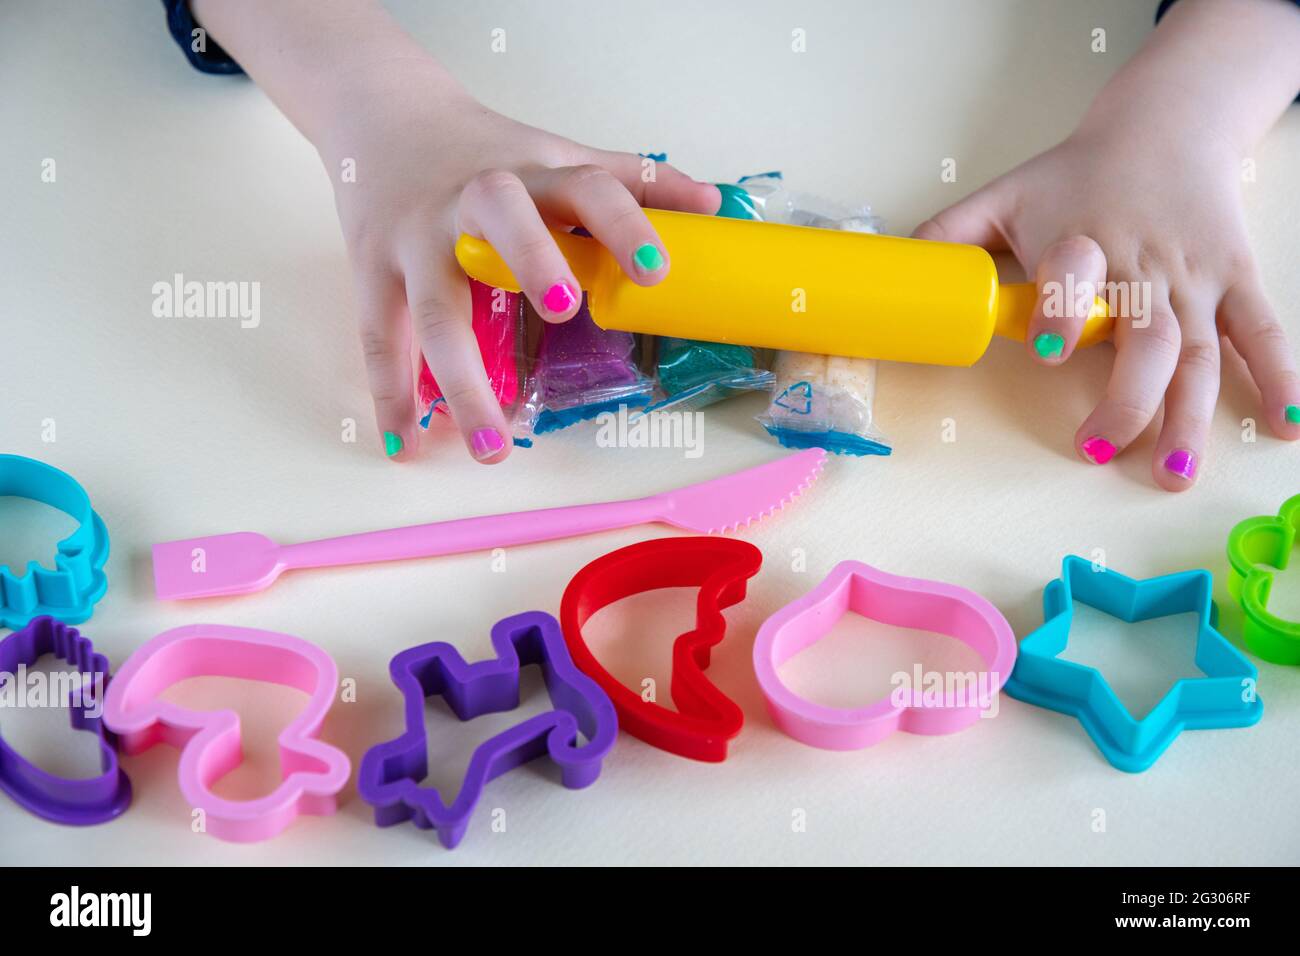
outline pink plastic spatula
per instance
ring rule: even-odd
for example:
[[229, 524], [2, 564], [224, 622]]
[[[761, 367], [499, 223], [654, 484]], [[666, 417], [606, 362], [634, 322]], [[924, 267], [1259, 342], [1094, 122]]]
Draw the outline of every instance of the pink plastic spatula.
[[267, 588], [284, 570], [368, 563], [451, 554], [562, 538], [658, 521], [698, 533], [724, 533], [763, 518], [780, 508], [812, 483], [823, 466], [826, 452], [814, 447], [773, 462], [691, 486], [643, 498], [468, 518], [345, 536], [284, 546], [254, 532], [240, 532], [161, 543], [152, 548], [157, 598], [169, 600], [247, 593]]

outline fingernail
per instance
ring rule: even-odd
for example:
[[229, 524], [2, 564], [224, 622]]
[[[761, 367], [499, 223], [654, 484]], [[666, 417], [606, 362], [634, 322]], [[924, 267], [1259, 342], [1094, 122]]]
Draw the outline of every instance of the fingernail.
[[562, 314], [572, 308], [577, 300], [575, 294], [567, 282], [557, 282], [546, 291], [543, 297], [543, 303], [547, 310], [554, 314]]
[[1193, 453], [1184, 449], [1176, 449], [1167, 456], [1164, 462], [1165, 469], [1171, 473], [1188, 480], [1192, 480], [1195, 476], [1196, 470], [1196, 459]]
[[1113, 458], [1117, 450], [1113, 444], [1100, 436], [1092, 436], [1082, 443], [1081, 448], [1085, 455], [1096, 464], [1105, 464]]
[[471, 444], [473, 453], [476, 458], [481, 460], [492, 456], [504, 447], [502, 439], [497, 430], [490, 428], [483, 428], [474, 432], [471, 437]]
[[636, 250], [633, 257], [636, 266], [642, 273], [649, 273], [659, 270], [663, 265], [663, 257], [659, 249], [653, 243], [645, 243]]
[[1294, 405], [1288, 405], [1285, 409], [1285, 418], [1289, 423], [1300, 424], [1300, 406]]
[[396, 433], [389, 431], [384, 431], [384, 444], [386, 455], [390, 458], [401, 452], [404, 446], [403, 438]]
[[1040, 357], [1051, 358], [1059, 356], [1063, 352], [1064, 340], [1061, 335], [1050, 332], [1039, 333], [1033, 344], [1035, 350]]

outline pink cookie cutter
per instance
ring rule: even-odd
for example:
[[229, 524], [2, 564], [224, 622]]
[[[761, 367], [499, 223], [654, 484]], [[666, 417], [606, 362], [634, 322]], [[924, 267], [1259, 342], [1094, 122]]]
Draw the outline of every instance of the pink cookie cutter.
[[[767, 618], [757, 634], [753, 651], [754, 669], [775, 723], [786, 734], [806, 744], [830, 750], [853, 750], [873, 745], [897, 730], [926, 735], [952, 734], [976, 721], [1009, 677], [1017, 655], [1017, 643], [1010, 625], [991, 603], [971, 591], [945, 583], [893, 575], [856, 560], [839, 563], [815, 589]], [[972, 647], [986, 662], [986, 671], [945, 682], [942, 692], [932, 694], [925, 688], [899, 688], [885, 699], [861, 708], [837, 708], [819, 705], [797, 695], [782, 682], [777, 669], [796, 654], [824, 637], [843, 615], [850, 611], [884, 624], [930, 631], [950, 636]]]
[[[206, 832], [230, 842], [255, 842], [277, 836], [301, 814], [328, 815], [337, 810], [336, 796], [350, 779], [350, 761], [344, 752], [315, 738], [337, 692], [338, 674], [334, 661], [317, 646], [291, 635], [247, 628], [213, 625], [192, 625], [160, 633], [133, 653], [109, 685], [103, 718], [126, 754], [137, 754], [163, 741], [181, 749], [178, 771], [179, 788], [191, 807], [204, 811]], [[196, 711], [162, 700], [160, 694], [180, 681], [204, 675], [248, 679], [292, 687], [310, 695], [305, 709], [279, 736], [282, 781], [271, 794], [254, 800], [232, 801], [215, 795], [210, 787], [242, 762], [240, 720], [234, 710]]]

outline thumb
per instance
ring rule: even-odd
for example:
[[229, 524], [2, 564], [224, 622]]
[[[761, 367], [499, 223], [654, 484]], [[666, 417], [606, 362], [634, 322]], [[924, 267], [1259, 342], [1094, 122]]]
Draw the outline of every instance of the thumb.
[[1006, 251], [1009, 245], [1003, 224], [1007, 210], [1004, 200], [1005, 191], [995, 182], [975, 192], [938, 213], [918, 226], [912, 234], [914, 238], [937, 241], [978, 245], [992, 251]]

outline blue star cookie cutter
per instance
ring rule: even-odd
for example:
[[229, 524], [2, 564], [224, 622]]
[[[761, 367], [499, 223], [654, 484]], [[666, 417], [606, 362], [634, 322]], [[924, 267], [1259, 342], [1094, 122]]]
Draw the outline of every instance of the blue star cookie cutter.
[[[370, 748], [363, 757], [358, 777], [358, 793], [374, 808], [376, 825], [384, 827], [411, 821], [420, 829], [435, 829], [442, 844], [450, 850], [460, 843], [487, 782], [544, 754], [560, 767], [562, 784], [572, 789], [584, 788], [598, 779], [603, 759], [613, 747], [617, 733], [617, 715], [607, 695], [572, 663], [558, 623], [551, 615], [536, 610], [504, 618], [491, 629], [491, 640], [496, 657], [467, 664], [453, 645], [440, 641], [411, 648], [396, 655], [390, 663], [390, 678], [403, 695], [406, 729], [402, 736]], [[448, 805], [435, 788], [419, 786], [428, 773], [425, 698], [442, 695], [460, 721], [517, 708], [520, 700], [520, 668], [532, 664], [539, 665], [554, 709], [532, 717], [488, 739], [474, 750], [457, 797]]]
[[[1095, 570], [1089, 561], [1073, 555], [1064, 558], [1061, 578], [1050, 582], [1044, 592], [1044, 624], [1021, 641], [1017, 662], [1005, 689], [1012, 698], [1077, 717], [1107, 760], [1119, 770], [1138, 773], [1149, 768], [1184, 729], [1232, 728], [1253, 725], [1262, 717], [1263, 705], [1256, 693], [1257, 669], [1216, 630], [1217, 610], [1212, 600], [1212, 576], [1205, 570], [1187, 571], [1139, 581], [1109, 569]], [[1142, 720], [1134, 720], [1098, 669], [1059, 658], [1066, 648], [1076, 600], [1129, 623], [1186, 612], [1198, 614], [1195, 661], [1205, 677], [1179, 679]]]
[[17, 455], [0, 454], [0, 496], [23, 497], [43, 503], [66, 513], [79, 523], [77, 530], [57, 544], [54, 569], [42, 567], [38, 561], [31, 561], [25, 570], [16, 574], [7, 566], [0, 565], [0, 626], [18, 630], [37, 617], [49, 616], [68, 624], [78, 624], [88, 619], [108, 587], [103, 568], [109, 554], [109, 537], [103, 521], [93, 510], [87, 493], [70, 475], [45, 463]]

